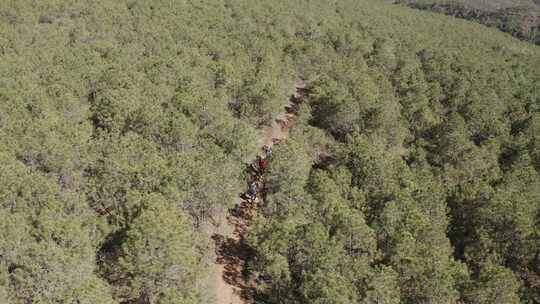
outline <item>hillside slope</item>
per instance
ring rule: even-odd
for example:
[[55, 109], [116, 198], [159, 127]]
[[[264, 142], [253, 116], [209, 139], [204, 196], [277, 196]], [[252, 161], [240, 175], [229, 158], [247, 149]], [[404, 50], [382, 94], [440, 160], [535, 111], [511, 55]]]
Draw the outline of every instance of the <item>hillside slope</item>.
[[406, 5], [413, 8], [423, 10], [427, 10], [477, 22], [488, 26], [497, 28], [502, 31], [510, 34], [517, 38], [537, 44], [540, 44], [540, 2], [531, 0], [513, 1], [455, 0], [395, 0], [393, 3]]
[[243, 238], [253, 253], [245, 263], [243, 276], [255, 286], [254, 297], [262, 303], [510, 303], [540, 302], [539, 240], [540, 164], [540, 48], [477, 24], [370, 0], [312, 1], [200, 1], [25, 0], [4, 2], [0, 8], [0, 293], [0, 303], [214, 303], [213, 272], [215, 246], [210, 235], [221, 232], [214, 223], [235, 204], [239, 189], [246, 188], [246, 164], [258, 154], [257, 133], [269, 125], [293, 92], [295, 79], [304, 79], [306, 86], [295, 127], [286, 141], [277, 146], [264, 178], [267, 184], [264, 202]]

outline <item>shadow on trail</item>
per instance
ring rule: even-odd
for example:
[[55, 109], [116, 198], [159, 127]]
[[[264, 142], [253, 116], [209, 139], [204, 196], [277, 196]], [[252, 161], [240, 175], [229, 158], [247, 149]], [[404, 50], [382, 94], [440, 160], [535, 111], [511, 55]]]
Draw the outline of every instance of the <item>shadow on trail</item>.
[[255, 293], [254, 287], [249, 285], [248, 274], [246, 271], [246, 264], [254, 257], [255, 252], [250, 246], [246, 244], [243, 235], [247, 229], [246, 222], [253, 217], [255, 210], [254, 203], [247, 201], [242, 201], [240, 205], [229, 210], [228, 222], [234, 226], [235, 230], [232, 237], [227, 237], [216, 233], [212, 237], [215, 243], [216, 253], [216, 262], [224, 267], [223, 276], [223, 280], [228, 284], [235, 287], [235, 293], [238, 293], [241, 298], [246, 301], [252, 299]]
[[224, 265], [223, 278], [226, 283], [236, 288], [235, 292], [239, 293], [240, 297], [245, 300], [253, 299], [254, 291], [254, 287], [247, 285], [247, 273], [245, 273], [245, 265], [254, 255], [254, 251], [241, 240], [240, 241], [230, 237], [226, 238], [217, 234], [213, 238], [216, 243], [216, 246], [219, 246], [216, 253], [218, 256], [216, 262], [220, 264]]

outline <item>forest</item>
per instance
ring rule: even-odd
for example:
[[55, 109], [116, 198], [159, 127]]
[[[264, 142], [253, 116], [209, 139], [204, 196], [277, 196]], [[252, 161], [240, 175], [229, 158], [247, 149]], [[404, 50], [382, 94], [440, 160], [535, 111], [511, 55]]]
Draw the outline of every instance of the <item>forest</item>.
[[296, 122], [287, 139], [275, 146], [265, 174], [266, 197], [241, 241], [252, 250], [242, 275], [252, 284], [252, 303], [375, 304], [489, 304], [540, 303], [540, 47], [479, 24], [372, 0], [302, 0], [296, 1], [196, 0], [3, 0], [0, 4], [0, 303], [131, 304], [220, 304], [220, 294], [209, 278], [214, 263], [216, 219], [235, 206], [235, 197], [246, 188], [246, 165], [258, 154], [258, 132], [278, 115], [300, 79], [305, 83], [304, 102], [299, 105]]
[[492, 0], [488, 1], [482, 0], [394, 0], [392, 3], [405, 5], [413, 8], [435, 12], [477, 22], [498, 29], [522, 40], [540, 45], [540, 0]]

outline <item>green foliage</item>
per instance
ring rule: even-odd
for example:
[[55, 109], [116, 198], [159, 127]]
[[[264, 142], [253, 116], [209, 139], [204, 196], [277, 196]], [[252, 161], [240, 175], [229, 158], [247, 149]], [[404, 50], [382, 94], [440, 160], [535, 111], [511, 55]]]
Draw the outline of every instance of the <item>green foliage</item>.
[[519, 286], [519, 282], [513, 273], [505, 267], [494, 265], [488, 262], [483, 268], [476, 283], [472, 285], [470, 290], [465, 293], [465, 297], [469, 303], [520, 303], [517, 293]]
[[[485, 260], [494, 261], [505, 276], [510, 272], [504, 265], [513, 265], [510, 270], [529, 278], [528, 286], [514, 280], [507, 286], [497, 286], [498, 297], [509, 303], [515, 302], [518, 288], [522, 302], [537, 297], [536, 271], [530, 268], [535, 259], [537, 201], [538, 177], [535, 147], [536, 114], [538, 102], [537, 68], [526, 68], [522, 63], [538, 64], [538, 50], [531, 46], [503, 47], [503, 39], [467, 24], [455, 23], [430, 15], [422, 15], [422, 21], [414, 21], [408, 17], [409, 11], [372, 6], [368, 9], [349, 3], [326, 10], [320, 23], [302, 29], [288, 48], [308, 82], [308, 106], [302, 106], [297, 134], [307, 135], [309, 128], [318, 127], [332, 135], [336, 141], [325, 141], [325, 148], [307, 136], [302, 141], [309, 142], [305, 151], [331, 151], [332, 157], [324, 160], [313, 169], [307, 182], [296, 173], [304, 165], [288, 151], [292, 161], [285, 166], [280, 162], [270, 163], [268, 204], [250, 237], [252, 246], [258, 250], [255, 268], [261, 279], [261, 296], [271, 303], [332, 301], [370, 303], [439, 303], [496, 301], [487, 294], [500, 278], [492, 271], [493, 279], [486, 279]], [[350, 273], [336, 265], [332, 271], [309, 272], [312, 259], [318, 260], [316, 247], [322, 247], [348, 262]], [[306, 249], [300, 264], [294, 250], [301, 247], [305, 239], [313, 239], [314, 248]], [[467, 42], [460, 36], [466, 32], [479, 36], [475, 43]], [[434, 27], [446, 34], [439, 39], [433, 36]], [[357, 41], [351, 37], [357, 30], [365, 34]], [[336, 282], [341, 282], [341, 297], [337, 296]], [[331, 260], [324, 260], [324, 265], [335, 265]], [[314, 277], [318, 278], [317, 286], [311, 283]], [[354, 282], [354, 293], [347, 283]], [[445, 30], [450, 25], [453, 33]]]
[[108, 285], [95, 275], [96, 266], [95, 253], [97, 243], [95, 229], [100, 223], [93, 218], [91, 210], [83, 203], [75, 192], [67, 190], [61, 190], [59, 185], [33, 169], [26, 167], [7, 153], [0, 153], [0, 163], [3, 169], [0, 175], [0, 181], [3, 186], [0, 192], [2, 207], [0, 214], [0, 245], [1, 267], [0, 272], [2, 287], [0, 294], [8, 303], [24, 303], [28, 301], [39, 303], [113, 303]]
[[231, 206], [244, 180], [244, 166], [257, 154], [257, 127], [270, 122], [293, 92], [295, 79], [306, 81], [305, 99], [290, 138], [274, 148], [274, 156], [265, 175], [267, 190], [265, 202], [245, 238], [256, 254], [250, 264], [260, 300], [272, 303], [489, 303], [540, 302], [538, 261], [540, 165], [540, 51], [537, 47], [470, 23], [373, 1], [196, 1], [22, 1], [4, 1], [0, 14], [0, 274], [0, 303], [114, 303], [134, 301], [149, 303], [207, 303], [203, 281], [210, 250], [202, 226]]
[[376, 272], [368, 287], [365, 298], [362, 303], [369, 304], [381, 303], [382, 304], [395, 304], [400, 303], [400, 297], [398, 285], [397, 281], [398, 277], [397, 273], [389, 267], [384, 266], [379, 269]]
[[199, 303], [201, 290], [196, 289], [197, 280], [201, 278], [199, 259], [197, 251], [197, 238], [186, 215], [174, 209], [164, 198], [157, 195], [150, 195], [144, 198], [144, 208], [132, 223], [126, 234], [118, 264], [119, 280], [126, 285], [125, 292], [121, 297], [127, 300], [137, 300], [152, 303]]
[[275, 213], [286, 214], [288, 210], [297, 208], [306, 200], [305, 193], [303, 188], [307, 182], [311, 166], [311, 162], [304, 148], [303, 138], [296, 139], [292, 138], [281, 144], [275, 147], [272, 159], [271, 158], [269, 168], [265, 174], [266, 186], [268, 192], [267, 199], [268, 209]]

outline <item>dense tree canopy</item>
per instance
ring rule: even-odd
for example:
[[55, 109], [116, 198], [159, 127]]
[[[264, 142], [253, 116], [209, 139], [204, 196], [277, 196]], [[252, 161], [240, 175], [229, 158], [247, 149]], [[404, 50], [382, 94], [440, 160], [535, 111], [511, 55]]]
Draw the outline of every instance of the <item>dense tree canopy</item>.
[[275, 147], [265, 178], [267, 189], [265, 202], [245, 237], [255, 254], [248, 267], [260, 303], [540, 303], [540, 49], [483, 26], [369, 0], [313, 1], [63, 1], [7, 1], [0, 8], [0, 303], [210, 303], [206, 272], [212, 245], [203, 226], [232, 204], [239, 189], [244, 186], [244, 165], [257, 154], [257, 128], [271, 121], [293, 91], [296, 78], [306, 81], [305, 99], [290, 138]]

